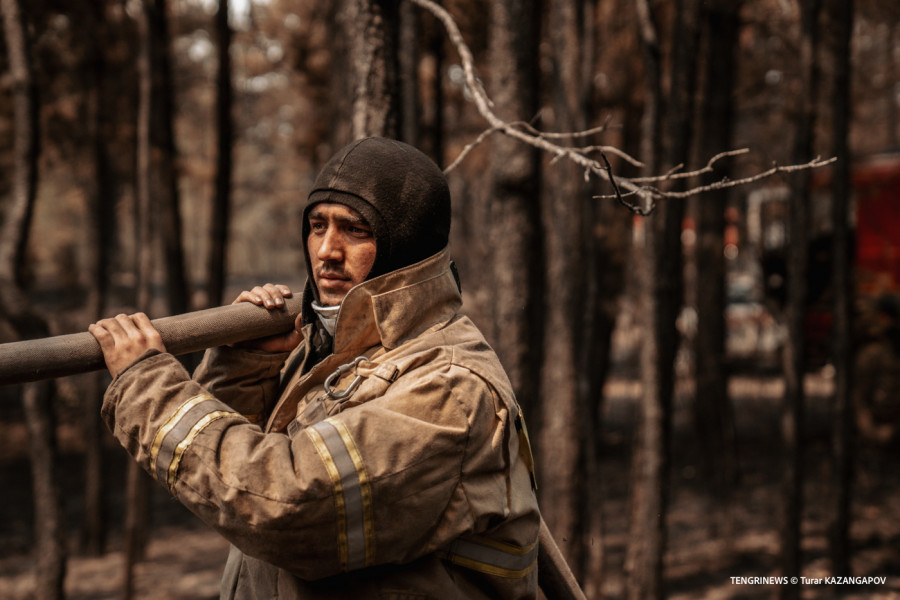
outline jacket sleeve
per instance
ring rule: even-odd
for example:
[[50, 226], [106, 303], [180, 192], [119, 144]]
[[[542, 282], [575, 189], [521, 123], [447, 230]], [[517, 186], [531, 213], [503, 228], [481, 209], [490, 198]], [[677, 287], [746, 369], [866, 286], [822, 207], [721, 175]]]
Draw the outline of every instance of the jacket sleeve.
[[290, 353], [265, 353], [227, 347], [220, 347], [207, 349], [200, 365], [196, 368], [193, 378], [218, 399], [248, 418], [251, 422], [262, 423], [265, 419], [278, 399], [280, 372]]
[[313, 445], [305, 437], [292, 440], [285, 434], [266, 433], [194, 381], [173, 356], [155, 353], [135, 363], [117, 377], [106, 392], [101, 414], [109, 429], [136, 461], [190, 510], [245, 553], [292, 571], [309, 562], [333, 573], [339, 570], [337, 564], [325, 564], [316, 557], [321, 550], [334, 557], [338, 552], [323, 550], [336, 545], [334, 534], [334, 507], [330, 479]]
[[448, 364], [429, 365], [415, 370], [416, 377], [401, 377], [381, 396], [294, 434], [265, 433], [189, 377], [173, 356], [159, 353], [140, 360], [118, 376], [105, 394], [102, 417], [118, 440], [139, 463], [185, 505], [245, 553], [288, 570], [305, 579], [315, 579], [369, 565], [406, 562], [444, 546], [464, 533], [482, 530], [508, 513], [509, 497], [505, 445], [508, 432], [503, 415], [499, 414], [488, 385], [465, 369]]

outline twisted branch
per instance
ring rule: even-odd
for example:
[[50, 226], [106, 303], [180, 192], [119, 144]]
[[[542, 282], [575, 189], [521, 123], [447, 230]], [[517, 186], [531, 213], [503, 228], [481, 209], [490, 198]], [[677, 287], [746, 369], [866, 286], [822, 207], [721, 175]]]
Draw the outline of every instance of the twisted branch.
[[[473, 56], [452, 16], [442, 7], [431, 0], [408, 0], [430, 13], [442, 24], [459, 56], [465, 76], [464, 85], [479, 113], [490, 126], [473, 141], [467, 145], [443, 172], [448, 173], [456, 169], [470, 152], [493, 134], [501, 133], [552, 155], [551, 163], [564, 159], [582, 167], [586, 181], [592, 174], [613, 186], [614, 194], [594, 197], [600, 199], [614, 198], [634, 214], [647, 215], [653, 211], [657, 199], [681, 199], [712, 191], [753, 183], [780, 173], [787, 173], [825, 166], [837, 160], [816, 158], [805, 164], [784, 166], [774, 165], [771, 169], [739, 179], [724, 178], [719, 181], [681, 191], [661, 190], [658, 185], [667, 181], [690, 178], [713, 171], [713, 166], [718, 160], [747, 153], [747, 149], [725, 151], [711, 158], [705, 167], [689, 172], [681, 172], [683, 165], [678, 165], [666, 174], [646, 177], [628, 178], [615, 175], [606, 155], [613, 154], [635, 166], [644, 167], [643, 163], [612, 146], [592, 145], [579, 148], [558, 145], [551, 140], [580, 138], [605, 131], [608, 124], [581, 132], [565, 133], [553, 133], [541, 132], [528, 123], [504, 121], [494, 113], [492, 103], [475, 72]], [[592, 153], [599, 153], [599, 160], [588, 157]], [[628, 202], [628, 197], [637, 197], [637, 202]]]

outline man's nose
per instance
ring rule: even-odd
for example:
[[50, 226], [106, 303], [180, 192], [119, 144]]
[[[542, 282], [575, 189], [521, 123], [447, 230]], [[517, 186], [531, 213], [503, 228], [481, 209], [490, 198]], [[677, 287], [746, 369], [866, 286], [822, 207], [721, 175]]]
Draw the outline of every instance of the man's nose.
[[322, 243], [319, 247], [318, 256], [321, 260], [341, 260], [343, 256], [343, 245], [338, 231], [333, 227], [328, 227], [322, 239]]

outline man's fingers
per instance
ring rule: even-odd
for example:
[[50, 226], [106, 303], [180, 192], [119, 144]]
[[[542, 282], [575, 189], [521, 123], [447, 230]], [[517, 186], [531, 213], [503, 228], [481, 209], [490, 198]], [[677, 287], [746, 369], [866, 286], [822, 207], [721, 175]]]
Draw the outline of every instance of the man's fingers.
[[88, 330], [97, 340], [101, 347], [102, 350], [113, 344], [113, 338], [102, 322], [89, 325]]
[[150, 348], [163, 352], [167, 352], [160, 335], [146, 314], [142, 313], [131, 315], [120, 314], [113, 318], [104, 319], [88, 327], [88, 331], [98, 340], [104, 355], [104, 359], [113, 378]]
[[284, 306], [284, 298], [292, 296], [292, 292], [289, 287], [284, 285], [267, 283], [261, 286], [256, 286], [249, 290], [242, 291], [233, 303], [236, 304], [240, 302], [250, 302], [260, 306], [264, 306], [269, 309], [278, 308]]
[[163, 352], [166, 352], [161, 336], [156, 328], [152, 324], [148, 316], [144, 313], [136, 313], [131, 319], [136, 328], [147, 342], [150, 347], [158, 349]]
[[131, 316], [123, 314], [119, 314], [114, 319], [115, 325], [118, 327], [121, 334], [133, 340], [141, 339], [142, 335], [138, 328], [135, 324]]

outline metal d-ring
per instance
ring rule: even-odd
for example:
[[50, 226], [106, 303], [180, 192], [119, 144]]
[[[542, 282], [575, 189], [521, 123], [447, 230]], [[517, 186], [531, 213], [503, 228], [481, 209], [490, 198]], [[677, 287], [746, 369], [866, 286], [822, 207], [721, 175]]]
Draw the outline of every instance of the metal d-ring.
[[331, 374], [327, 377], [324, 383], [324, 388], [327, 395], [331, 398], [335, 400], [343, 399], [350, 395], [359, 385], [362, 379], [362, 375], [357, 375], [345, 390], [336, 392], [331, 389], [331, 384], [345, 373], [356, 367], [363, 362], [368, 361], [368, 358], [364, 356], [359, 356], [349, 363], [340, 366]]

